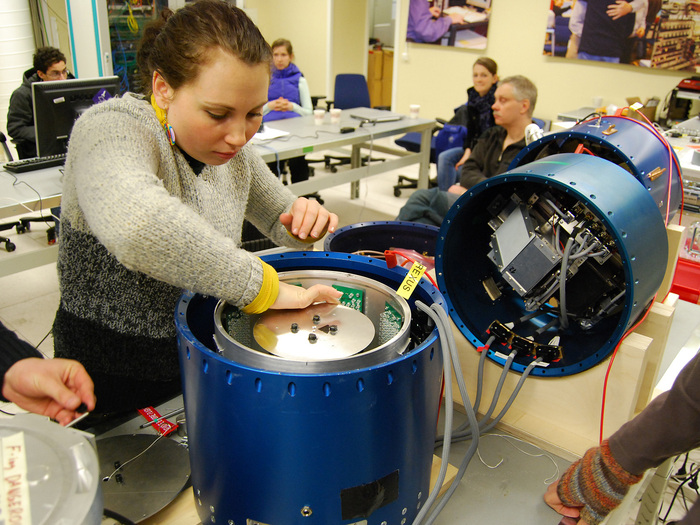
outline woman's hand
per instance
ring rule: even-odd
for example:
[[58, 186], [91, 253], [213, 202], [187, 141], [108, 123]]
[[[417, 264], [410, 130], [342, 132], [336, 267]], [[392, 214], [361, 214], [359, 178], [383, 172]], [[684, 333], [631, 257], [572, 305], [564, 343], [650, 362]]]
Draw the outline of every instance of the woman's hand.
[[278, 296], [274, 303], [270, 306], [270, 309], [303, 309], [315, 303], [322, 302], [333, 304], [338, 304], [343, 293], [330, 286], [318, 284], [314, 285], [307, 289], [301, 287], [280, 282]]
[[456, 163], [455, 168], [455, 169], [459, 169], [468, 159], [469, 158], [471, 153], [471, 149], [470, 148], [466, 148], [464, 153], [460, 160]]
[[269, 101], [268, 108], [275, 111], [289, 111], [293, 108], [292, 103], [288, 100], [282, 97], [275, 100]]
[[551, 508], [564, 517], [561, 522], [566, 525], [587, 525], [585, 521], [579, 520], [580, 512], [579, 508], [574, 508], [565, 506], [559, 497], [557, 490], [558, 481], [549, 485], [547, 490], [544, 495], [544, 500]]
[[290, 212], [281, 214], [280, 221], [292, 235], [302, 240], [306, 240], [310, 236], [314, 239], [318, 239], [325, 235], [326, 231], [334, 232], [338, 224], [338, 218], [336, 214], [329, 212], [324, 208], [314, 199], [308, 199], [301, 197], [296, 200], [292, 206]]

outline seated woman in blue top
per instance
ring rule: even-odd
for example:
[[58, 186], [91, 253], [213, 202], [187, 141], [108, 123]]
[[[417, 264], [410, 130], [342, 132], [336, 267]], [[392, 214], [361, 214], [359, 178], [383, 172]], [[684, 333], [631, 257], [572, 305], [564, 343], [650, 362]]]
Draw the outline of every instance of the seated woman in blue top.
[[455, 124], [465, 126], [468, 131], [466, 138], [461, 146], [451, 148], [441, 152], [438, 157], [437, 179], [439, 190], [446, 191], [459, 180], [459, 170], [469, 157], [476, 141], [481, 134], [494, 125], [492, 106], [495, 101], [495, 93], [498, 81], [497, 71], [498, 67], [495, 61], [487, 57], [479, 57], [473, 65], [473, 86], [467, 89], [468, 99], [467, 103], [455, 109], [455, 114], [448, 124]]
[[[313, 113], [313, 108], [307, 81], [299, 69], [292, 61], [294, 57], [291, 41], [284, 39], [276, 39], [271, 46], [273, 57], [273, 65], [270, 83], [268, 91], [268, 101], [263, 108], [263, 122], [266, 122], [309, 115]], [[292, 183], [303, 181], [309, 179], [309, 168], [305, 156], [287, 159]], [[273, 172], [279, 175], [278, 163], [274, 162], [267, 164]]]

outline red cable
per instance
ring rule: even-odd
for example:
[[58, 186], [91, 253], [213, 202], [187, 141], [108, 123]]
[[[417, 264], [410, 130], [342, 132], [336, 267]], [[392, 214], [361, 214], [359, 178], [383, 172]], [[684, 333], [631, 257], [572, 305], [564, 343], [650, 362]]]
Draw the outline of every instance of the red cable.
[[[398, 255], [406, 259], [401, 265], [402, 268], [406, 262], [410, 262], [415, 265], [416, 261], [414, 260], [402, 253], [398, 253], [390, 250], [386, 250], [384, 254], [389, 253], [394, 255]], [[438, 286], [430, 274], [426, 271], [423, 275], [428, 278], [433, 285], [434, 287], [439, 289]]]
[[[673, 172], [673, 165], [675, 165], [677, 170], [679, 180], [681, 187], [681, 203], [679, 215], [679, 224], [682, 219], [682, 215], [684, 202], [683, 183], [681, 169], [677, 159], [673, 153], [670, 145], [666, 139], [658, 131], [644, 114], [637, 112], [643, 117], [646, 122], [644, 122], [617, 114], [614, 117], [632, 121], [642, 126], [646, 129], [654, 134], [664, 144], [669, 156], [669, 167], [667, 201], [667, 206], [665, 220], [665, 225], [668, 225], [670, 212], [671, 180]], [[598, 119], [598, 117], [594, 117], [580, 123], [586, 123]], [[621, 108], [617, 113], [630, 108]]]
[[600, 423], [599, 442], [603, 442], [603, 433], [605, 406], [608, 380], [612, 365], [615, 359], [617, 353], [622, 343], [627, 337], [632, 332], [646, 319], [656, 299], [656, 295], [655, 295], [642, 318], [625, 333], [616, 346], [610, 359], [607, 369], [604, 381], [602, 398]]

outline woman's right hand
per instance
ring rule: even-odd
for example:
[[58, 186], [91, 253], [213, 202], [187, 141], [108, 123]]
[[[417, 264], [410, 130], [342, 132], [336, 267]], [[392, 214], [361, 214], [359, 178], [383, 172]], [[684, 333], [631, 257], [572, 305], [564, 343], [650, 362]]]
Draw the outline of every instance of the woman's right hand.
[[339, 304], [339, 301], [342, 296], [341, 292], [330, 286], [318, 284], [306, 289], [302, 287], [279, 282], [279, 293], [276, 300], [270, 307], [270, 309], [303, 309], [315, 303], [324, 302], [332, 304]]

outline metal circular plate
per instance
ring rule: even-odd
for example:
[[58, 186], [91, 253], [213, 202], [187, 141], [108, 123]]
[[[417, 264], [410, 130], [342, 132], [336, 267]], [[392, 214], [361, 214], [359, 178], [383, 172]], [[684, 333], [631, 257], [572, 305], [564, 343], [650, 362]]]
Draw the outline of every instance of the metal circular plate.
[[[104, 498], [104, 506], [137, 523], [151, 516], [167, 506], [181, 491], [189, 479], [190, 471], [188, 449], [176, 441], [149, 434], [133, 434], [104, 438], [97, 441], [97, 446], [100, 464], [101, 485]], [[122, 466], [117, 469], [114, 464]]]
[[345, 358], [361, 352], [373, 341], [375, 334], [374, 325], [370, 319], [360, 312], [346, 306], [321, 303], [308, 307], [303, 310], [269, 310], [260, 316], [254, 326], [253, 332], [256, 342], [267, 351], [277, 356], [298, 361], [326, 361]]

